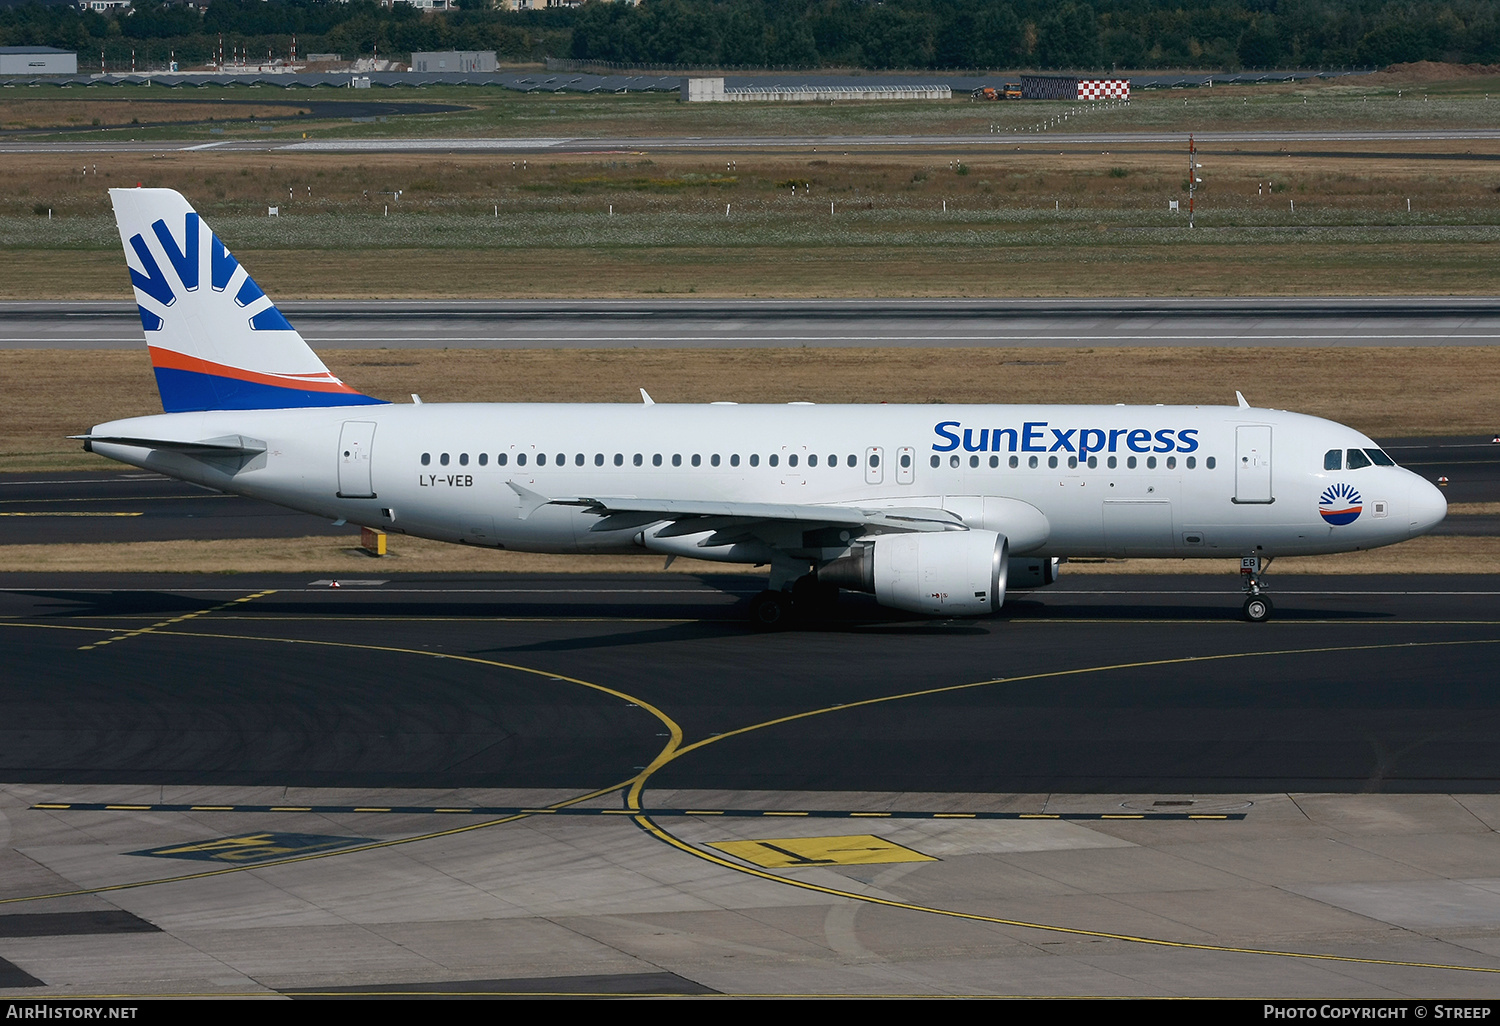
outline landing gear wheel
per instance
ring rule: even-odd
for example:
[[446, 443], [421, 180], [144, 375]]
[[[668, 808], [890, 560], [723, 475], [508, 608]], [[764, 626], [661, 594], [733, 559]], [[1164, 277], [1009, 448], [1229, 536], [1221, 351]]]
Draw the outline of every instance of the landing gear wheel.
[[1273, 606], [1270, 600], [1262, 595], [1255, 595], [1247, 598], [1243, 607], [1243, 614], [1246, 620], [1253, 623], [1264, 622], [1270, 618], [1273, 610]]
[[810, 575], [797, 580], [792, 588], [791, 597], [799, 616], [820, 619], [832, 615], [836, 608], [839, 598], [839, 589], [835, 586], [818, 582]]
[[772, 631], [783, 630], [791, 626], [793, 619], [793, 611], [791, 597], [784, 592], [768, 590], [760, 593], [750, 602], [749, 617], [752, 626], [761, 631]]

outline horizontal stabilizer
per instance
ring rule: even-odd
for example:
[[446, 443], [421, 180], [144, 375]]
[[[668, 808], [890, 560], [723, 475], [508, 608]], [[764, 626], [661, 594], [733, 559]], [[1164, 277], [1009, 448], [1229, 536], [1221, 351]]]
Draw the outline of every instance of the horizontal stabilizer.
[[69, 438], [84, 441], [85, 451], [93, 452], [93, 445], [99, 443], [175, 451], [189, 455], [206, 456], [252, 456], [267, 452], [267, 447], [264, 442], [239, 436], [230, 436], [198, 441], [98, 435], [77, 435]]

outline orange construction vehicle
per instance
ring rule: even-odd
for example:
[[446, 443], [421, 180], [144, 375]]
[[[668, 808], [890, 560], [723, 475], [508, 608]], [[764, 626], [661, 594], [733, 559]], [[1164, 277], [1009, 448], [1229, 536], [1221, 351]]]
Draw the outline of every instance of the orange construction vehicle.
[[1019, 83], [1011, 83], [1007, 82], [1000, 88], [985, 86], [974, 89], [971, 94], [972, 98], [976, 100], [994, 101], [1005, 100], [1021, 100], [1021, 88]]

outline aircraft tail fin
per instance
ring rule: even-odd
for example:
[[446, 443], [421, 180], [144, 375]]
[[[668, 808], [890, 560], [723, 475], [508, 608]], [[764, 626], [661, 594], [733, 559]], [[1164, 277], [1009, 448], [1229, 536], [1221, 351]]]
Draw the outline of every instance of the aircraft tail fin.
[[117, 223], [164, 409], [169, 413], [210, 410], [242, 410], [378, 404], [383, 401], [359, 393], [335, 377], [183, 197], [171, 189], [110, 189]]

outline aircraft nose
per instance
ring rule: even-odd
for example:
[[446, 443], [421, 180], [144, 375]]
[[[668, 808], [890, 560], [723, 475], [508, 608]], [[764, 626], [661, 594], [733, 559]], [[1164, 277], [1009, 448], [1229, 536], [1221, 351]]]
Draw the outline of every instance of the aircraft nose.
[[1447, 501], [1441, 490], [1426, 480], [1414, 475], [1409, 490], [1409, 534], [1414, 537], [1425, 533], [1433, 528], [1445, 518], [1447, 511]]

